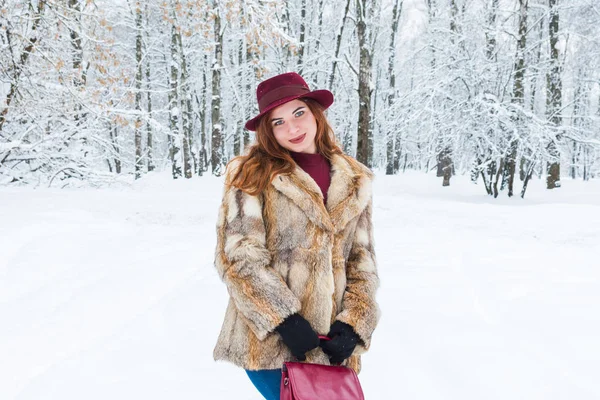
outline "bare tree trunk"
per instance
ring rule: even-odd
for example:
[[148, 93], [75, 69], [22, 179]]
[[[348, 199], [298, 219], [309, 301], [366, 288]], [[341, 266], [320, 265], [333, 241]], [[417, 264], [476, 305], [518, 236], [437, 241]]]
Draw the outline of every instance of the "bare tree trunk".
[[[389, 52], [390, 50], [390, 55], [388, 61], [389, 87], [388, 100], [388, 110], [390, 110], [390, 120], [394, 120], [390, 109], [392, 109], [395, 97], [395, 56], [396, 38], [398, 26], [398, 22], [400, 18], [402, 9], [402, 3], [398, 0], [395, 1], [392, 13], [392, 26]], [[400, 141], [400, 133], [395, 129], [391, 132], [386, 132], [386, 153], [387, 157], [386, 164], [386, 174], [390, 175], [396, 173], [395, 166], [396, 165], [394, 147], [395, 141]]]
[[329, 90], [332, 90], [335, 77], [335, 72], [337, 68], [337, 62], [338, 62], [341, 45], [341, 41], [348, 14], [350, 5], [350, 0], [347, 0], [343, 18], [342, 19], [339, 31], [336, 38], [336, 48], [333, 60], [332, 67], [329, 79]]
[[[457, 21], [458, 11], [458, 6], [456, 0], [450, 0], [451, 12], [450, 25], [450, 29], [455, 35], [458, 31]], [[452, 39], [453, 43], [455, 41], [454, 36]]]
[[[201, 102], [196, 96], [199, 110], [200, 126], [200, 140], [199, 163], [198, 175], [202, 176], [208, 167], [207, 141], [206, 128], [206, 97], [208, 92], [207, 87], [206, 68], [202, 68], [202, 79]], [[208, 64], [208, 57], [205, 53], [203, 66], [206, 67]]]
[[589, 178], [589, 163], [588, 165], [589, 159], [589, 150], [587, 145], [585, 145], [583, 149], [583, 180], [588, 182]]
[[177, 36], [176, 26], [173, 24], [171, 28], [171, 51], [170, 74], [170, 89], [168, 95], [169, 106], [170, 114], [169, 119], [170, 133], [168, 137], [169, 151], [169, 158], [171, 162], [171, 170], [173, 178], [177, 179], [182, 176], [182, 173], [179, 161], [180, 143], [181, 136], [180, 133], [179, 121], [180, 105], [178, 93], [179, 79], [179, 66], [177, 50]]
[[[582, 128], [583, 124], [582, 120], [587, 110], [586, 104], [590, 101], [589, 100], [587, 95], [588, 91], [584, 86], [586, 85], [580, 80], [584, 74], [580, 69], [577, 74], [580, 81], [577, 85], [575, 92], [572, 116], [572, 125], [576, 128]], [[570, 171], [570, 175], [572, 179], [576, 179], [578, 174], [578, 167], [582, 153], [582, 146], [577, 141], [573, 140], [571, 142], [572, 149]]]
[[519, 180], [524, 181], [526, 177], [528, 169], [529, 169], [528, 165], [532, 162], [530, 159], [533, 155], [530, 149], [526, 148], [524, 148], [520, 158], [519, 169]]
[[[452, 159], [452, 151], [448, 144], [442, 142], [438, 152], [437, 177], [443, 176], [442, 186], [450, 186], [450, 179], [452, 175], [453, 164]], [[456, 0], [451, 0], [451, 8], [450, 29], [452, 33], [451, 38], [452, 43], [456, 44], [456, 38], [460, 33], [457, 21], [459, 12]]]
[[[284, 32], [290, 37], [294, 37], [295, 33], [292, 32], [290, 20], [289, 2], [284, 2], [285, 7], [285, 11], [281, 13]], [[290, 45], [286, 45], [285, 58], [283, 64], [286, 68], [290, 64], [290, 60], [292, 56], [292, 50]]]
[[212, 116], [212, 151], [211, 155], [212, 173], [215, 175], [219, 175], [222, 169], [223, 163], [223, 147], [224, 143], [222, 134], [221, 113], [221, 80], [222, 56], [222, 49], [223, 39], [221, 31], [221, 19], [217, 0], [213, 0], [214, 24], [214, 35], [215, 43], [214, 62], [212, 66], [212, 98], [211, 102]]
[[577, 142], [573, 141], [571, 142], [572, 147], [571, 163], [570, 170], [570, 175], [573, 180], [577, 177], [578, 149]]
[[[150, 62], [146, 60], [146, 69], [145, 73], [146, 77], [147, 103], [147, 110], [146, 133], [147, 139], [146, 144], [147, 166], [148, 172], [153, 171], [155, 167], [153, 163], [153, 135], [151, 122], [152, 116], [152, 107], [151, 84], [151, 77]], [[146, 3], [146, 32], [149, 32], [149, 16], [147, 7]]]
[[[248, 75], [246, 78], [246, 91], [245, 89], [246, 99], [250, 100], [246, 102], [244, 122], [250, 119], [252, 116], [251, 112], [252, 110], [249, 105], [254, 104], [253, 99], [254, 94], [252, 91], [251, 80], [253, 75]], [[242, 148], [245, 150], [250, 144], [250, 134], [248, 130], [243, 129], [243, 141]]]
[[522, 189], [521, 194], [521, 198], [524, 198], [528, 185], [529, 182], [533, 174], [535, 164], [533, 163], [529, 163], [528, 169], [524, 180]]
[[115, 167], [115, 172], [120, 175], [121, 171], [120, 148], [118, 142], [118, 132], [116, 124], [111, 124], [109, 131], [111, 141], [111, 145], [115, 153], [114, 161]]
[[[437, 15], [438, 7], [435, 0], [427, 0], [429, 21], [430, 24], [435, 20]], [[432, 72], [435, 72], [437, 68], [436, 52], [436, 48], [434, 45], [430, 45], [429, 47], [431, 51], [431, 68]], [[423, 153], [420, 142], [417, 143], [418, 153], [418, 160], [416, 164], [418, 165], [418, 170], [422, 170], [422, 153]], [[433, 117], [434, 132], [440, 132], [440, 125], [438, 119], [437, 114], [433, 114], [432, 119]], [[436, 174], [437, 178], [443, 175], [441, 171], [440, 164], [438, 163]], [[428, 157], [425, 170], [427, 172], [429, 172], [429, 157]], [[441, 155], [439, 153], [436, 155], [436, 159], [439, 160]]]
[[488, 17], [488, 27], [489, 31], [485, 33], [486, 37], [486, 53], [488, 61], [494, 61], [496, 58], [496, 48], [497, 40], [495, 34], [490, 33], [490, 31], [495, 32], [497, 16], [499, 5], [499, 0], [492, 0], [491, 9], [490, 13]]
[[560, 153], [557, 146], [557, 141], [561, 140], [560, 128], [562, 124], [562, 118], [559, 114], [562, 106], [562, 87], [561, 68], [557, 45], [558, 41], [559, 21], [558, 0], [549, 0], [550, 16], [549, 25], [551, 70], [547, 76], [547, 111], [552, 127], [557, 130], [557, 134], [551, 139], [547, 147], [550, 159], [547, 165], [547, 188], [552, 189], [560, 187]]
[[[317, 24], [317, 33], [315, 43], [315, 50], [314, 54], [320, 55], [319, 54], [321, 43], [321, 37], [320, 33], [322, 32], [323, 14], [324, 10], [323, 9], [323, 4], [324, 4], [323, 0], [319, 0], [317, 6], [314, 11], [317, 15], [318, 19]], [[320, 87], [319, 77], [322, 67], [324, 61], [327, 62], [328, 60], [323, 60], [323, 57], [318, 57], [315, 71], [313, 75], [313, 81]]]
[[[522, 120], [521, 115], [523, 111], [524, 103], [524, 77], [526, 68], [525, 61], [527, 26], [528, 0], [518, 0], [520, 8], [519, 11], [519, 24], [517, 52], [514, 70], [513, 87], [513, 97], [512, 102], [518, 106], [517, 115], [514, 120], [518, 130], [522, 130], [521, 124]], [[509, 141], [509, 146], [506, 164], [506, 174], [508, 189], [508, 196], [512, 198], [514, 191], [514, 182], [516, 167], [517, 152], [519, 144], [518, 137], [513, 135]]]
[[371, 37], [368, 25], [372, 20], [373, 12], [376, 6], [376, 1], [368, 2], [365, 0], [356, 0], [357, 30], [360, 53], [359, 76], [359, 86], [358, 90], [359, 102], [359, 113], [357, 143], [357, 160], [372, 168], [372, 132], [370, 128], [372, 90], [371, 88], [372, 74], [372, 58]]
[[305, 24], [306, 18], [306, 0], [301, 0], [301, 7], [300, 30], [299, 44], [298, 65], [298, 71], [302, 76], [303, 68], [303, 60], [305, 49], [305, 44], [306, 28]]
[[[491, 176], [489, 180], [488, 181], [487, 176], [485, 169], [480, 165], [478, 165], [481, 177], [484, 183], [484, 186], [488, 195], [492, 195], [493, 194], [492, 187], [493, 181]], [[471, 180], [476, 181], [477, 177], [476, 177]]]
[[[24, 49], [19, 58], [19, 60], [13, 63], [15, 67], [11, 79], [10, 87], [5, 100], [6, 107], [0, 112], [0, 133], [2, 132], [3, 126], [6, 120], [6, 116], [10, 107], [12, 101], [17, 91], [20, 77], [21, 74], [26, 65], [30, 55], [34, 50], [35, 46], [40, 38], [38, 36], [38, 28], [42, 20], [42, 15], [47, 2], [46, 0], [39, 0], [37, 6], [37, 10], [32, 18], [33, 22], [31, 32], [31, 36], [28, 40], [28, 44]], [[7, 28], [6, 35], [9, 39], [13, 34]], [[33, 5], [30, 0], [29, 8], [33, 10]], [[1, 165], [3, 160], [7, 157], [4, 157], [0, 164]]]
[[[400, 164], [402, 157], [402, 138], [403, 132], [396, 128], [398, 130], [395, 134], [394, 147], [394, 154], [393, 161], [394, 159], [393, 168], [393, 173], [396, 174], [400, 171]], [[405, 172], [407, 163], [407, 155], [405, 151], [404, 155], [403, 172]], [[410, 86], [412, 92], [413, 89], [413, 83], [414, 79], [411, 75]]]
[[189, 83], [189, 76], [187, 68], [187, 63], [182, 42], [181, 34], [178, 32], [176, 36], [177, 38], [179, 49], [179, 56], [181, 76], [181, 84], [179, 85], [177, 97], [181, 99], [180, 102], [182, 109], [181, 116], [182, 114], [183, 134], [182, 138], [183, 162], [183, 173], [185, 178], [188, 179], [192, 177], [192, 168], [191, 164], [192, 160], [191, 151], [193, 136], [193, 112], [191, 102], [192, 97], [191, 90]]
[[[244, 122], [252, 118], [252, 113], [253, 109], [250, 105], [254, 105], [254, 94], [252, 90], [252, 83], [256, 73], [254, 70], [254, 60], [257, 58], [255, 54], [252, 50], [251, 46], [247, 42], [245, 43], [246, 49], [246, 63], [252, 66], [251, 67], [245, 77], [246, 84], [245, 87], [245, 92], [243, 98], [245, 102], [245, 107]], [[242, 149], [246, 149], [246, 147], [250, 144], [250, 140], [249, 131], [243, 128], [243, 141], [241, 145]], [[242, 12], [245, 13], [245, 9], [243, 7]], [[248, 73], [252, 70], [252, 74]]]
[[[83, 54], [82, 41], [78, 31], [72, 27], [69, 27], [69, 31], [71, 40], [71, 44], [73, 48], [72, 61], [73, 70], [74, 74], [73, 79], [73, 83], [76, 88], [80, 87], [84, 85], [84, 77], [82, 64], [83, 58]], [[69, 8], [74, 11], [74, 17], [77, 23], [76, 28], [80, 28], [81, 7], [80, 0], [69, 0], [68, 3]], [[79, 118], [76, 115], [76, 120]]]
[[142, 21], [142, 13], [140, 0], [135, 2], [136, 32], [136, 64], [135, 87], [135, 102], [136, 118], [134, 131], [135, 153], [135, 179], [141, 178], [142, 164], [142, 134], [141, 129], [143, 124], [141, 115], [142, 111], [141, 102], [142, 94], [141, 90], [142, 86], [142, 36], [143, 32]]
[[494, 198], [497, 198], [499, 193], [498, 188], [498, 183], [501, 177], [502, 172], [504, 169], [504, 159], [501, 158], [499, 164], [499, 165], [494, 178], [493, 189], [493, 194]]
[[450, 180], [452, 173], [452, 160], [450, 151], [448, 147], [444, 147], [437, 155], [437, 171], [436, 176], [443, 177], [443, 182], [442, 186], [450, 186]]
[[243, 80], [244, 80], [243, 68], [242, 67], [244, 64], [243, 56], [244, 52], [244, 38], [242, 37], [239, 42], [238, 47], [238, 61], [239, 69], [238, 78], [240, 83], [240, 103], [236, 103], [235, 109], [237, 110], [236, 115], [240, 117], [240, 121], [236, 125], [236, 133], [235, 131], [233, 146], [234, 156], [237, 156], [241, 154], [243, 137], [242, 137], [244, 129], [243, 125], [245, 121], [244, 119], [243, 109], [245, 108], [241, 102], [245, 101]]
[[395, 132], [396, 137], [394, 143], [394, 154], [393, 173], [396, 174], [399, 172], [400, 166], [400, 162], [402, 154], [402, 133], [402, 131]]
[[[380, 131], [381, 123], [371, 116], [369, 119], [369, 142], [368, 154], [370, 154], [371, 162], [371, 166], [375, 165], [375, 161], [374, 144], [374, 136], [379, 129]], [[374, 88], [380, 87], [380, 79], [382, 68], [378, 65], [373, 67], [375, 75], [374, 80], [372, 85]], [[377, 105], [378, 99], [377, 90], [375, 89], [372, 92], [372, 110], [377, 110]]]

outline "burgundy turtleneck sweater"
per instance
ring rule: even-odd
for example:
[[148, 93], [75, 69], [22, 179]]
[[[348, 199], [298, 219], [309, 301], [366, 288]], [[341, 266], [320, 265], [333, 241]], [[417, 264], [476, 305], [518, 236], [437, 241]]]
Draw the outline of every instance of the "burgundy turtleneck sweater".
[[324, 204], [326, 204], [327, 198], [327, 192], [331, 182], [330, 173], [330, 169], [331, 169], [329, 161], [322, 155], [318, 153], [314, 154], [291, 152], [290, 150], [290, 154], [298, 166], [314, 179], [321, 190], [323, 197]]

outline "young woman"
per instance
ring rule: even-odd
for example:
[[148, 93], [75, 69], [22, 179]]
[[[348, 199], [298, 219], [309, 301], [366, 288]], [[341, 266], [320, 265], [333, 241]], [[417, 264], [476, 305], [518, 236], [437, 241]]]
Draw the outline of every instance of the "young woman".
[[[256, 131], [256, 141], [245, 155], [233, 159], [227, 167], [223, 199], [218, 218], [215, 265], [228, 290], [230, 298], [221, 332], [214, 350], [214, 360], [227, 360], [245, 369], [252, 382], [267, 400], [278, 399], [282, 364], [286, 361], [303, 361], [320, 364], [342, 364], [360, 372], [360, 355], [369, 348], [379, 313], [375, 297], [379, 282], [373, 245], [371, 171], [339, 149], [323, 111], [333, 103], [333, 94], [326, 90], [310, 91], [305, 81], [296, 73], [285, 73], [261, 82], [256, 90], [260, 113], [245, 124], [247, 129]], [[320, 341], [317, 335], [328, 335], [332, 340]]]

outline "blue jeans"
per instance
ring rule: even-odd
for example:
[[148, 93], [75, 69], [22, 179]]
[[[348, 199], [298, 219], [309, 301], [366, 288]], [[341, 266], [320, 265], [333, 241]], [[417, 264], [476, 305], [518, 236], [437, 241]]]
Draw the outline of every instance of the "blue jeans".
[[263, 370], [253, 371], [245, 370], [248, 376], [253, 384], [266, 400], [280, 400], [280, 386], [282, 371], [281, 369], [274, 369], [272, 370]]

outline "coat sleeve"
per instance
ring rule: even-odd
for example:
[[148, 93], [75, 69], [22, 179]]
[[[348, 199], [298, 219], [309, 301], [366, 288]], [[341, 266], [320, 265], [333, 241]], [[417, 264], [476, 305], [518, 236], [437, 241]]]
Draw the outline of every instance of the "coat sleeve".
[[270, 266], [271, 256], [266, 246], [266, 235], [262, 209], [262, 196], [253, 196], [226, 184], [217, 224], [217, 244], [215, 254], [215, 266], [238, 310], [259, 340], [263, 340], [267, 335], [288, 316], [299, 311], [301, 307], [300, 302], [287, 285], [279, 273]]
[[359, 336], [363, 343], [358, 345], [356, 351], [359, 355], [370, 347], [371, 337], [379, 319], [380, 312], [376, 299], [376, 292], [379, 286], [379, 280], [377, 271], [373, 237], [372, 216], [372, 197], [368, 204], [359, 217], [350, 253], [346, 266], [346, 274], [347, 282], [342, 301], [342, 309], [335, 319], [351, 325]]

